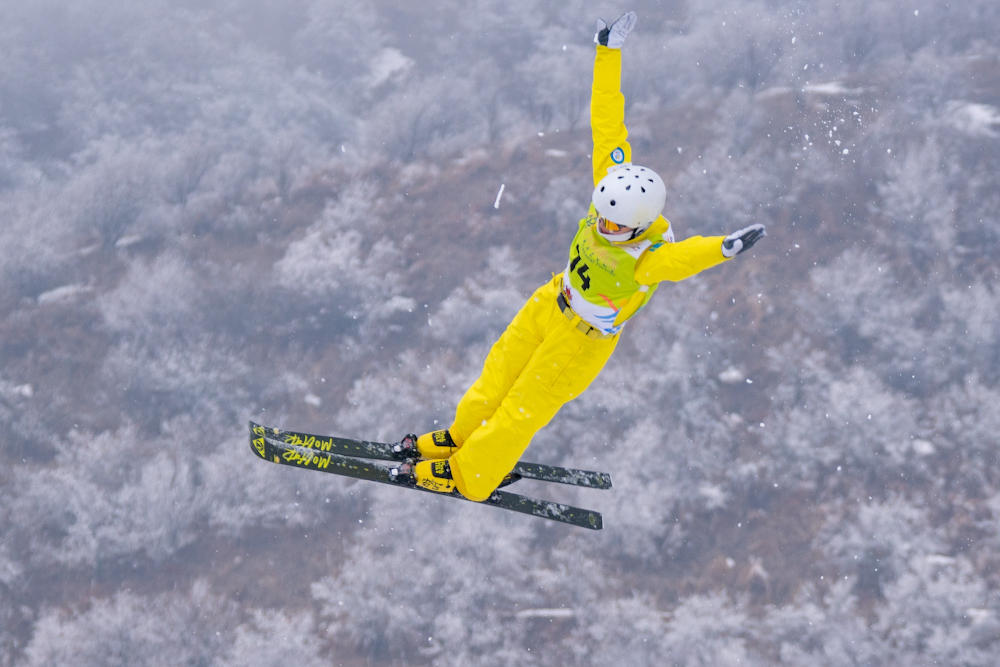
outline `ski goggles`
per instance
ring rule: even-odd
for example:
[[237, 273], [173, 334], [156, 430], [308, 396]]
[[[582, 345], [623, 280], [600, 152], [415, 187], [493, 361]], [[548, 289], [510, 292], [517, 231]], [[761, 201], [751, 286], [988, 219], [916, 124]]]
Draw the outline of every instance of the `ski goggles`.
[[598, 232], [612, 243], [620, 244], [630, 242], [646, 230], [644, 228], [634, 228], [620, 225], [602, 217], [598, 217]]
[[602, 227], [602, 231], [613, 234], [631, 232], [632, 228], [619, 225], [603, 217], [598, 217], [598, 224]]

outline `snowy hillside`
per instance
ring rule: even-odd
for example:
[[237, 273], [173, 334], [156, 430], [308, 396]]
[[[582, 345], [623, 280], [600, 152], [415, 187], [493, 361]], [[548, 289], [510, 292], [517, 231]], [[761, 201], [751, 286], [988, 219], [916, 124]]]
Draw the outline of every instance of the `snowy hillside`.
[[[1000, 4], [994, 1], [817, 1], [457, 2], [39, 0], [0, 8], [0, 667], [58, 665], [680, 665], [994, 665], [1000, 645], [1000, 87]], [[615, 489], [596, 492], [523, 481], [523, 492], [600, 510], [605, 529], [595, 533], [467, 503], [265, 464], [247, 448], [246, 422], [384, 441], [446, 425], [496, 337], [532, 291], [566, 264], [569, 242], [591, 195], [589, 104], [594, 22], [631, 8], [640, 18], [623, 51], [626, 116], [636, 162], [658, 169], [668, 187], [666, 211], [679, 237], [722, 234], [762, 221], [769, 233], [745, 258], [661, 290], [630, 325], [600, 378], [534, 439], [526, 460], [611, 472]], [[620, 397], [626, 380], [643, 389], [642, 405]]]

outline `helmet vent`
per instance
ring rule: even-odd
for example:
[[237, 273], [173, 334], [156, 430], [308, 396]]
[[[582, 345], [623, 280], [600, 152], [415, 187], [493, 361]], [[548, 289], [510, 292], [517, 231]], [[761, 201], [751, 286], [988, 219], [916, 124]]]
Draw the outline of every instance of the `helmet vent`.
[[650, 182], [654, 182], [653, 179], [646, 179]]
[[645, 193], [646, 192], [644, 187], [642, 187], [640, 188], [643, 193]]
[[631, 186], [632, 185], [627, 185], [625, 189], [626, 191], [630, 190]]
[[611, 200], [610, 203], [611, 206], [615, 206], [616, 202], [615, 200]]
[[618, 176], [618, 180], [620, 180], [624, 178], [624, 176]]
[[602, 186], [600, 190], [602, 193], [605, 189], [605, 186]]

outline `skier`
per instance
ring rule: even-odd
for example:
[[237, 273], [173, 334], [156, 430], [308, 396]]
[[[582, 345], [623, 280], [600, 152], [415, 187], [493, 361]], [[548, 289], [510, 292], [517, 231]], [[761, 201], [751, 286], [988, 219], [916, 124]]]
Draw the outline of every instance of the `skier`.
[[635, 12], [628, 12], [609, 26], [599, 19], [591, 101], [594, 188], [591, 206], [572, 241], [565, 270], [531, 296], [490, 351], [481, 374], [458, 404], [454, 421], [447, 429], [424, 434], [415, 441], [422, 459], [412, 470], [417, 486], [449, 494], [455, 489], [472, 501], [485, 501], [515, 466], [535, 433], [553, 418], [562, 405], [579, 396], [597, 376], [616, 347], [622, 326], [648, 301], [661, 281], [680, 281], [749, 249], [765, 234], [764, 225], [754, 224], [727, 236], [693, 237], [676, 243], [671, 225], [661, 214], [666, 198], [665, 184], [652, 169], [632, 164], [624, 117], [624, 98], [620, 90], [622, 44], [636, 22]]

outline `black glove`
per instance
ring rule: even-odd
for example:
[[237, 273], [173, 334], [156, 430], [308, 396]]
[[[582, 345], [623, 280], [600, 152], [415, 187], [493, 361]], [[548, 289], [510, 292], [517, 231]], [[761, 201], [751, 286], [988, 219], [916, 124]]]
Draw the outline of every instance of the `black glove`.
[[630, 11], [624, 14], [620, 17], [609, 27], [603, 19], [598, 19], [597, 28], [598, 31], [594, 39], [595, 43], [616, 49], [620, 49], [624, 42], [625, 38], [633, 28], [637, 18], [635, 12]]
[[762, 224], [755, 224], [744, 228], [727, 236], [722, 243], [722, 253], [725, 257], [730, 258], [750, 248], [761, 238], [766, 235], [765, 226]]

